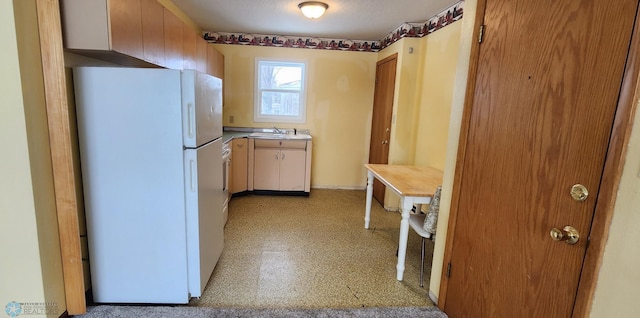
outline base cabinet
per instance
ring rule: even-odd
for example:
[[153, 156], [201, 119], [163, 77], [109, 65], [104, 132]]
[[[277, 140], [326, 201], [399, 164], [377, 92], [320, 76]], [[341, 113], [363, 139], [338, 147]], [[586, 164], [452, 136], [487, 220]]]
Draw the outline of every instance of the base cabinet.
[[263, 149], [257, 148], [255, 152], [254, 189], [257, 190], [297, 191], [304, 191], [305, 187], [305, 168], [306, 158], [304, 150], [285, 150]]
[[267, 140], [255, 140], [252, 159], [253, 159], [253, 190], [292, 191], [309, 192], [310, 141], [289, 141]]

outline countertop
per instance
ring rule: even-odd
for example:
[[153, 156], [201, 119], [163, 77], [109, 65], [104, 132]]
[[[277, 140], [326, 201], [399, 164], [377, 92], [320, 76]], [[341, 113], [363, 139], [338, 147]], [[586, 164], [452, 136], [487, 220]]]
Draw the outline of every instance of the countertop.
[[[274, 130], [270, 128], [261, 128], [239, 127], [223, 127], [223, 143], [227, 143], [235, 138], [247, 138], [251, 133], [258, 132], [270, 132]], [[309, 134], [309, 129], [299, 129], [298, 132], [300, 133]], [[292, 133], [293, 129], [289, 129], [285, 128], [280, 130], [291, 131]]]
[[230, 141], [235, 138], [246, 138], [252, 132], [243, 132], [227, 131], [223, 131], [223, 137], [222, 135], [223, 141], [223, 143], [226, 143]]

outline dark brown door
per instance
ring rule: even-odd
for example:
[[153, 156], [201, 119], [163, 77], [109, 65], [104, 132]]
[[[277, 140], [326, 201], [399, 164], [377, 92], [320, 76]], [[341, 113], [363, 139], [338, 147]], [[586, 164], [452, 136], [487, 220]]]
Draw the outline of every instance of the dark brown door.
[[[369, 163], [380, 164], [388, 164], [390, 134], [395, 84], [397, 59], [397, 53], [377, 62], [372, 123], [370, 147], [369, 159]], [[373, 197], [384, 206], [385, 186], [376, 179], [374, 183]]]
[[[574, 303], [620, 89], [638, 2], [634, 0], [559, 1], [555, 0], [486, 0], [484, 38], [479, 47], [478, 66], [467, 137], [461, 144], [465, 152], [458, 167], [461, 171], [458, 202], [452, 202], [453, 212], [457, 214], [451, 253], [450, 275], [447, 279], [445, 310], [450, 317], [571, 317]], [[576, 229], [581, 237], [575, 245], [553, 240], [549, 232], [554, 228], [561, 229], [567, 225]], [[570, 194], [572, 185], [583, 184], [590, 193], [585, 201], [576, 201]]]

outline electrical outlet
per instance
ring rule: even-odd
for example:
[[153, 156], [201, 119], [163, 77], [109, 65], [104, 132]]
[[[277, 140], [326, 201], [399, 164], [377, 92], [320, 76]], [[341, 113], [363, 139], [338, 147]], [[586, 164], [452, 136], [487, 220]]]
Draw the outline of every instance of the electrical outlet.
[[232, 123], [234, 123], [234, 116], [230, 116], [229, 118], [229, 122]]

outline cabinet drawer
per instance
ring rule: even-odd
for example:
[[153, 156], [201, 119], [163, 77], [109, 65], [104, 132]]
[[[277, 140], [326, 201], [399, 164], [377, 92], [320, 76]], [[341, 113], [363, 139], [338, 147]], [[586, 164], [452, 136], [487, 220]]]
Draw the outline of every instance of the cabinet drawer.
[[306, 141], [302, 140], [288, 140], [266, 139], [254, 139], [255, 148], [278, 148], [301, 149], [306, 149]]

